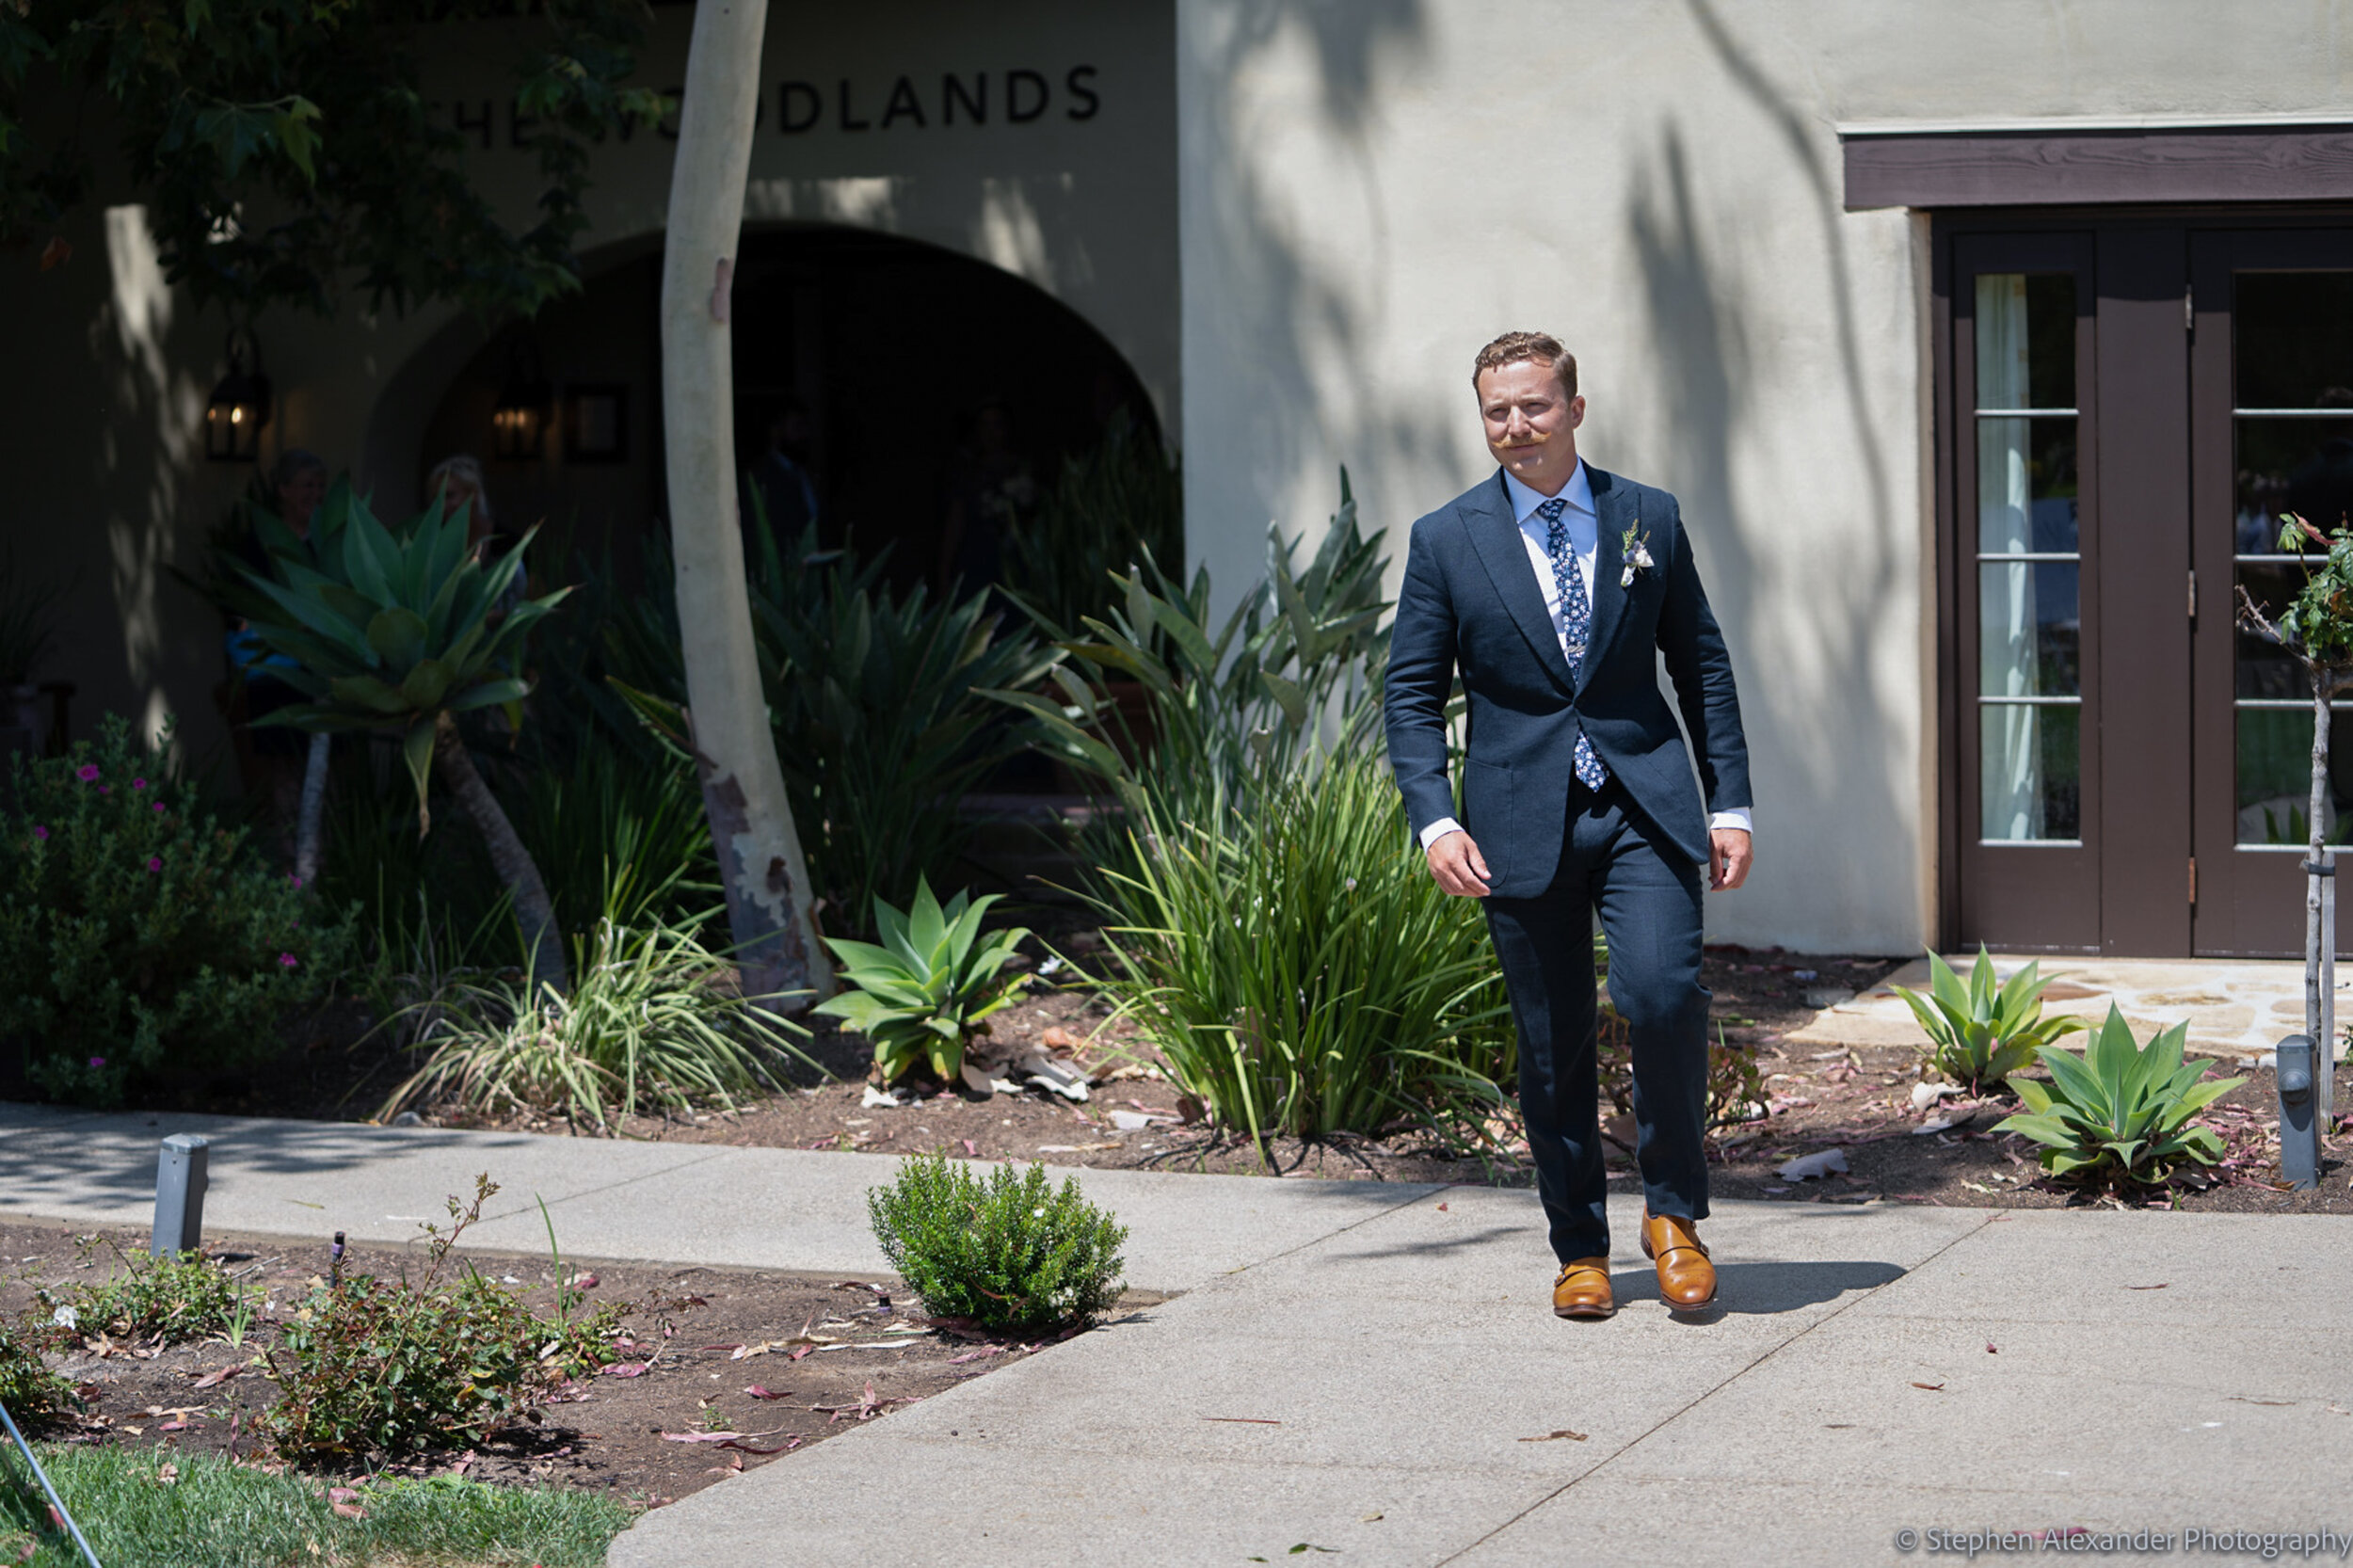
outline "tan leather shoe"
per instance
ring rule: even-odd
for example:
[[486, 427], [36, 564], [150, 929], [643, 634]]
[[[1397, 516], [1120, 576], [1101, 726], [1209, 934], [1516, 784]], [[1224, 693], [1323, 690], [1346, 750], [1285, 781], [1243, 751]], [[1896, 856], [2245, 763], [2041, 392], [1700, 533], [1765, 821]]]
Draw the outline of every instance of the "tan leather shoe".
[[1571, 1261], [1561, 1268], [1553, 1291], [1553, 1304], [1557, 1317], [1604, 1320], [1616, 1312], [1607, 1256], [1591, 1256]]
[[1693, 1221], [1674, 1216], [1651, 1216], [1645, 1213], [1641, 1226], [1641, 1249], [1645, 1256], [1655, 1259], [1661, 1299], [1674, 1311], [1697, 1311], [1713, 1304], [1717, 1291], [1717, 1277], [1706, 1249], [1698, 1237]]

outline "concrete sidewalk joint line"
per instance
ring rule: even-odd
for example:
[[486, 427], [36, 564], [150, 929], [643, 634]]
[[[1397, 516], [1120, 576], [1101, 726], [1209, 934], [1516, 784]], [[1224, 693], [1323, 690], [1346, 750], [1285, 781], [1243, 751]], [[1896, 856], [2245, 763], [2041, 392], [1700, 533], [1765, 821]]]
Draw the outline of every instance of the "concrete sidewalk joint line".
[[[722, 1149], [714, 1148], [704, 1154], [658, 1170], [624, 1177], [600, 1186], [583, 1189], [549, 1198], [534, 1190], [533, 1202], [481, 1215], [478, 1223], [488, 1224], [535, 1213], [542, 1201], [551, 1211], [565, 1204], [606, 1193], [702, 1165], [721, 1157]], [[506, 1190], [506, 1184], [500, 1183], [502, 1190]]]
[[1771, 1345], [1737, 1369], [1668, 1413], [1627, 1442], [1475, 1540], [1438, 1561], [1433, 1568], [1445, 1568], [1502, 1535], [1533, 1513], [1614, 1465], [1654, 1436], [1828, 1324], [1901, 1281], [1913, 1277], [1958, 1245], [1983, 1231], [1995, 1216], [1991, 1210], [1985, 1219], [1954, 1236], [1895, 1278], [1857, 1293], [1788, 1337]]

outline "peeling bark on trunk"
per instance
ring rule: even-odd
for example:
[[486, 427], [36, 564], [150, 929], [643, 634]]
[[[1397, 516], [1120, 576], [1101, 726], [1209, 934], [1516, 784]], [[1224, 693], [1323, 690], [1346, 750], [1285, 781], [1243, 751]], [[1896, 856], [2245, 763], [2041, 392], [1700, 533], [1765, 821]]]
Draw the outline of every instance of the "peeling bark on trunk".
[[543, 984], [568, 992], [568, 971], [563, 938], [552, 913], [552, 904], [536, 866], [504, 811], [472, 762], [452, 715], [442, 712], [436, 721], [435, 761], [444, 782], [483, 836], [494, 868], [512, 898], [515, 913], [531, 957], [530, 971], [535, 989]]
[[728, 288], [740, 229], [757, 104], [766, 0], [704, 0], [696, 8], [669, 202], [661, 307], [664, 412], [677, 601], [698, 765], [744, 992], [763, 997], [796, 991], [812, 1000], [832, 994], [833, 975], [817, 936], [806, 864], [774, 746], [752, 626], [737, 513]]

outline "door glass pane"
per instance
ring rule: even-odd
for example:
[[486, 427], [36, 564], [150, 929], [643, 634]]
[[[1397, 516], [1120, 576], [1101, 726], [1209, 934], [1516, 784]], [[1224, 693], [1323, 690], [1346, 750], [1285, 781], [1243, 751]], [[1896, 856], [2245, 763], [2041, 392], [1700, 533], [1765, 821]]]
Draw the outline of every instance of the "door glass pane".
[[2243, 272], [2234, 275], [2234, 405], [2242, 409], [2353, 408], [2353, 273], [2339, 271]]
[[[2301, 846], [2308, 843], [2313, 723], [2309, 706], [2300, 708], [2242, 708], [2237, 713], [2237, 796], [2236, 842], [2241, 845]], [[2329, 778], [2323, 793], [2322, 824], [2329, 842], [2345, 843], [2353, 825], [2353, 711], [2339, 707], [2332, 712]]]
[[2072, 562], [1988, 562], [1979, 564], [1979, 616], [1980, 696], [1985, 697], [2080, 696], [2079, 565]]
[[1977, 534], [1981, 838], [2005, 843], [2080, 840], [2080, 702], [2082, 697], [2074, 292], [2073, 275], [1980, 274], [1975, 280]]
[[2002, 841], [2080, 840], [2080, 708], [2071, 704], [1989, 703], [1980, 707], [1980, 764], [1981, 839]]
[[[2282, 612], [2305, 581], [2305, 567], [2279, 550], [2281, 517], [2291, 512], [2325, 529], [2353, 521], [2353, 271], [2239, 272], [2233, 276], [2233, 540], [2237, 584], [2268, 616]], [[2307, 678], [2289, 654], [2243, 628], [2235, 634], [2236, 842], [2242, 845], [2298, 846], [2306, 841], [2310, 803], [2312, 723]], [[2339, 731], [2353, 727], [2353, 714], [2340, 711], [2332, 727], [2331, 761], [2322, 807], [2322, 828], [2331, 842], [2343, 841], [2353, 813], [2353, 746]]]

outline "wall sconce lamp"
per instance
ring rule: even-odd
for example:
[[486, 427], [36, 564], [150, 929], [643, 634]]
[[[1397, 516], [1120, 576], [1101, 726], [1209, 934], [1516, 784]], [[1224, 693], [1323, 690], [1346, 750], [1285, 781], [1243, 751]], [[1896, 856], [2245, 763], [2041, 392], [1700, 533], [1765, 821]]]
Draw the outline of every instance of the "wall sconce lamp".
[[208, 461], [250, 462], [258, 456], [261, 428], [268, 422], [271, 411], [271, 384], [262, 369], [259, 344], [250, 328], [232, 328], [226, 343], [229, 370], [213, 390], [205, 412], [205, 449]]
[[507, 375], [493, 408], [493, 456], [498, 460], [531, 461], [543, 457], [552, 396], [536, 350], [528, 338], [518, 336], [510, 352]]

